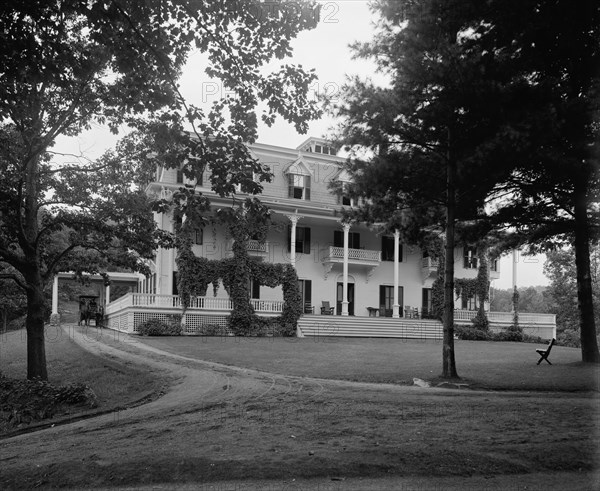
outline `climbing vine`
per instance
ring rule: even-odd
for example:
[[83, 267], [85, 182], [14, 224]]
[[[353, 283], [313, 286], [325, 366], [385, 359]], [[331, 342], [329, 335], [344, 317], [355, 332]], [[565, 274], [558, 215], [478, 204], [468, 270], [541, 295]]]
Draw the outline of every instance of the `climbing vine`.
[[[288, 264], [277, 264], [263, 263], [249, 256], [247, 244], [251, 238], [265, 242], [270, 221], [269, 211], [256, 199], [248, 199], [241, 207], [218, 210], [214, 220], [226, 226], [233, 241], [233, 257], [217, 260], [211, 260], [193, 255], [191, 247], [191, 240], [182, 232], [177, 260], [179, 274], [178, 287], [184, 308], [189, 307], [191, 296], [205, 296], [208, 285], [212, 283], [215, 297], [221, 280], [233, 304], [233, 310], [228, 319], [229, 327], [236, 336], [260, 336], [269, 334], [287, 336], [294, 335], [298, 319], [302, 313], [302, 305], [295, 268]], [[251, 279], [257, 281], [259, 285], [270, 287], [282, 286], [284, 304], [282, 314], [273, 318], [263, 318], [256, 315], [250, 301], [249, 287]]]

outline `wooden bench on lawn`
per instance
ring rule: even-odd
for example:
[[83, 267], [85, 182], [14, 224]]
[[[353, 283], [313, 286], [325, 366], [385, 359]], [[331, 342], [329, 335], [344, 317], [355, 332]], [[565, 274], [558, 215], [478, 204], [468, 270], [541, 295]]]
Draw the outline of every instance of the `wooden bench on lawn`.
[[539, 365], [543, 359], [544, 360], [549, 364], [551, 364], [551, 363], [548, 359], [548, 357], [555, 342], [555, 338], [553, 338], [548, 345], [546, 349], [536, 349], [536, 352], [540, 355], [540, 359], [538, 360], [537, 365]]

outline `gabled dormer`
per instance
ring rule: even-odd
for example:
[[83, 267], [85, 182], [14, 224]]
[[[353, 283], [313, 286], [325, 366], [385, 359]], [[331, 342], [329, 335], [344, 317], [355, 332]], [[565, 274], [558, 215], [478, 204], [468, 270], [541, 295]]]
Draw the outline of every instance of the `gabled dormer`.
[[288, 187], [288, 198], [293, 199], [310, 200], [311, 181], [313, 177], [313, 172], [302, 156], [293, 161], [284, 171], [284, 173], [287, 177]]
[[342, 169], [337, 175], [334, 179], [341, 184], [342, 195], [338, 195], [338, 204], [351, 207], [355, 206], [355, 200], [348, 195], [345, 191], [349, 185], [353, 180], [350, 174], [346, 169]]

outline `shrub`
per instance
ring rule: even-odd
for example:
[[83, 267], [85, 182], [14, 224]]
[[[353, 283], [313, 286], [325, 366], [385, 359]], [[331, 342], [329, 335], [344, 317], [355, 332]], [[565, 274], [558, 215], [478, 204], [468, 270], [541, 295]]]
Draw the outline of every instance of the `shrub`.
[[524, 337], [523, 333], [516, 330], [507, 329], [509, 330], [499, 332], [494, 334], [493, 339], [495, 341], [511, 341], [522, 342]]
[[459, 326], [455, 326], [454, 331], [457, 337], [462, 340], [492, 340], [493, 334], [489, 331], [478, 329], [474, 327]]
[[227, 328], [223, 326], [216, 324], [207, 324], [199, 327], [196, 334], [207, 336], [228, 336], [229, 334]]
[[21, 424], [28, 424], [38, 420], [49, 418], [58, 412], [64, 412], [64, 405], [86, 405], [90, 407], [97, 407], [97, 399], [92, 389], [84, 384], [72, 384], [65, 386], [55, 386], [46, 381], [36, 380], [17, 380], [0, 375], [0, 413], [3, 419], [2, 426], [15, 426]]
[[182, 334], [181, 317], [179, 316], [172, 316], [166, 322], [160, 319], [154, 318], [148, 320], [139, 325], [138, 330], [139, 334], [143, 336], [176, 336]]

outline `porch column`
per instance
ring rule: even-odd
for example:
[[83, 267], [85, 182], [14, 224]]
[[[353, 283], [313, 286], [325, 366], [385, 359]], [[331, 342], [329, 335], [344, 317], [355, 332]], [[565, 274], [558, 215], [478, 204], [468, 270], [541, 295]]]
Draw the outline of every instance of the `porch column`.
[[[517, 249], [513, 249], [512, 254], [512, 275], [513, 297], [514, 300], [514, 292], [518, 291], [517, 288], [517, 271], [518, 253]], [[512, 301], [512, 308], [511, 310], [514, 314], [516, 305]]]
[[290, 249], [290, 263], [294, 268], [296, 265], [296, 230], [297, 224], [301, 216], [296, 214], [292, 215], [287, 215], [287, 217], [291, 223], [291, 228]]
[[348, 305], [348, 270], [349, 248], [349, 236], [350, 224], [343, 224], [344, 236], [344, 245], [343, 268], [343, 288], [342, 305], [342, 309], [341, 316], [349, 316]]
[[393, 314], [393, 318], [400, 318], [400, 306], [398, 302], [399, 294], [399, 235], [400, 235], [398, 230], [395, 230], [394, 235], [394, 291]]
[[58, 314], [58, 275], [55, 275], [53, 279], [52, 298], [52, 314]]
[[105, 304], [107, 307], [110, 302], [110, 284], [107, 284], [105, 288]]

